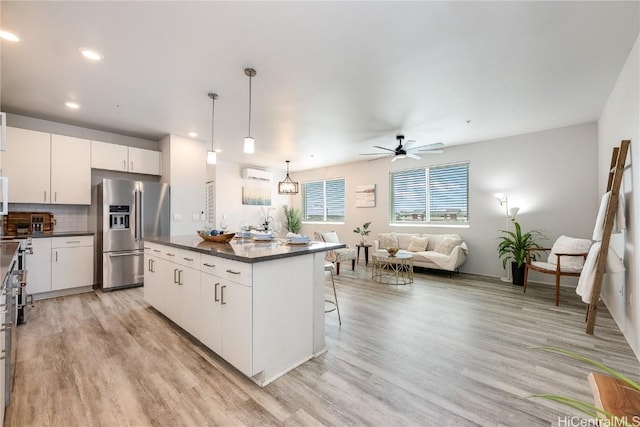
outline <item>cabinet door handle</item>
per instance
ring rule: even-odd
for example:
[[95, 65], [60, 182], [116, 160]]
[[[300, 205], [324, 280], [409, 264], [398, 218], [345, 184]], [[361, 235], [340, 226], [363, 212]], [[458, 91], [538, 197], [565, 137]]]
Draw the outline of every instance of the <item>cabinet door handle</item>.
[[126, 170], [126, 160], [123, 160], [123, 170]]
[[171, 253], [166, 253], [167, 256], [173, 257], [176, 255]]
[[192, 262], [193, 261], [195, 260], [193, 258], [189, 258], [183, 257], [184, 260]]
[[55, 262], [58, 262], [58, 251], [56, 251], [58, 250], [54, 251], [55, 255]]
[[238, 271], [235, 271], [228, 269], [225, 271], [231, 274], [237, 275], [242, 274]]
[[215, 265], [207, 263], [203, 263], [204, 266], [209, 267], [213, 267], [211, 268], [215, 267]]
[[70, 244], [77, 243], [81, 243], [81, 241], [68, 241], [65, 243]]
[[133, 171], [134, 169], [134, 164], [132, 160], [130, 163], [130, 171]]
[[153, 259], [149, 259], [148, 266], [148, 271], [153, 272], [155, 272], [154, 267], [154, 261]]
[[174, 269], [174, 284], [177, 283], [178, 283], [177, 275], [178, 269]]
[[221, 288], [221, 305], [226, 305], [226, 302], [224, 300], [224, 290], [226, 287], [226, 285], [223, 285]]
[[220, 284], [218, 281], [214, 286], [215, 286], [215, 299], [214, 297], [215, 302], [221, 301], [220, 300], [218, 296], [218, 288]]
[[160, 253], [162, 251], [155, 249], [153, 249], [153, 253], [154, 252]]
[[183, 285], [183, 270], [179, 270], [178, 273], [178, 285]]
[[47, 200], [47, 192], [45, 189], [44, 194], [44, 202], [48, 201]]
[[54, 192], [54, 201], [57, 201], [57, 192], [58, 191]]

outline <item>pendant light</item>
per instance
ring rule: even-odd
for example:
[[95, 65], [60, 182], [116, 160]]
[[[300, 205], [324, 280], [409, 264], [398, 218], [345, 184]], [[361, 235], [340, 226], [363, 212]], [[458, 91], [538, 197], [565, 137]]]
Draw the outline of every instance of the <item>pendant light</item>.
[[214, 148], [214, 119], [215, 105], [215, 101], [218, 97], [218, 95], [214, 93], [209, 93], [208, 96], [212, 101], [212, 121], [211, 144], [211, 150], [207, 152], [207, 164], [216, 164], [217, 160], [217, 154]]
[[286, 176], [284, 180], [278, 183], [278, 190], [279, 194], [285, 194], [287, 195], [298, 194], [298, 182], [294, 182], [289, 175], [289, 165], [290, 161], [288, 160], [286, 161], [287, 167], [287, 172]]
[[254, 153], [255, 149], [255, 141], [253, 137], [251, 137], [251, 118], [252, 96], [252, 88], [251, 84], [252, 82], [252, 78], [256, 76], [256, 70], [252, 68], [247, 68], [243, 71], [249, 78], [249, 109], [248, 132], [248, 136], [244, 138], [244, 152], [250, 154]]

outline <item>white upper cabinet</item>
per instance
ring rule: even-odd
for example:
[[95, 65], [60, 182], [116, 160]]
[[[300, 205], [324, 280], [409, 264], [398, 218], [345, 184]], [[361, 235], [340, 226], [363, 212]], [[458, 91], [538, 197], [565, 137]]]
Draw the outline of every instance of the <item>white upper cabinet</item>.
[[144, 174], [159, 175], [161, 174], [161, 161], [160, 152], [132, 147], [129, 147], [128, 153], [129, 167], [129, 172]]
[[127, 166], [128, 155], [126, 146], [122, 145], [107, 143], [91, 140], [91, 168], [122, 171], [126, 172], [128, 171]]
[[9, 178], [10, 187], [9, 196], [9, 203], [51, 203], [50, 175], [51, 159], [51, 134], [42, 132], [11, 127], [7, 127], [7, 149], [3, 156], [3, 174]]
[[91, 168], [155, 175], [161, 175], [161, 153], [157, 151], [143, 149], [116, 144], [108, 143], [97, 141], [91, 141], [91, 147], [92, 151], [91, 158]]
[[7, 127], [7, 149], [3, 159], [4, 173], [10, 180], [9, 203], [39, 203], [76, 204], [87, 205], [91, 204], [90, 144], [88, 140], [17, 128]]
[[91, 204], [91, 147], [88, 140], [73, 137], [51, 134], [51, 190], [52, 194], [50, 203], [59, 204]]

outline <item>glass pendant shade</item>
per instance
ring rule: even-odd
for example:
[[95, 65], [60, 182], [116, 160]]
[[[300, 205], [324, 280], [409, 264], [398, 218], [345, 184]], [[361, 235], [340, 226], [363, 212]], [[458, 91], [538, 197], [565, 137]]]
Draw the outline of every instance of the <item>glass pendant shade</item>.
[[217, 160], [217, 153], [214, 151], [208, 151], [207, 154], [207, 164], [215, 165]]
[[255, 139], [249, 136], [244, 138], [244, 153], [251, 154], [255, 152]]

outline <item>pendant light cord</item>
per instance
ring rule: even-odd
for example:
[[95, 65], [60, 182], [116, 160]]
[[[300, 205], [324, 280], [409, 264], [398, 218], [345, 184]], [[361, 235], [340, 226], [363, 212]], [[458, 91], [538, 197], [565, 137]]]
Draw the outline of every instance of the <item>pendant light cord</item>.
[[212, 125], [211, 146], [211, 150], [213, 153], [214, 149], [214, 123], [215, 105], [215, 101], [218, 97], [218, 95], [214, 93], [209, 93], [208, 95], [212, 100]]
[[249, 82], [249, 112], [248, 133], [249, 138], [251, 135], [251, 128], [252, 98], [252, 76], [250, 72], [249, 77], [250, 81]]

